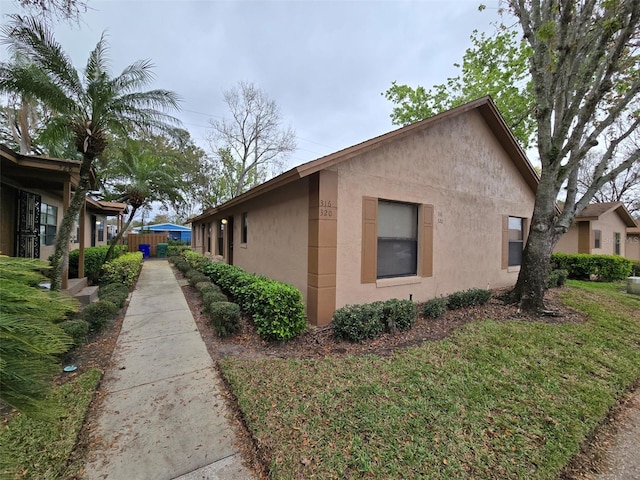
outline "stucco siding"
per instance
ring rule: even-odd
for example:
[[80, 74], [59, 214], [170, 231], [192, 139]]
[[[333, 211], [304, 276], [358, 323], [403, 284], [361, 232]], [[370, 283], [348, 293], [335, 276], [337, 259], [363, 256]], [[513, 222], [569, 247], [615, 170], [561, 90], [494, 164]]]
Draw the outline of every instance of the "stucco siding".
[[554, 252], [560, 252], [572, 254], [578, 254], [578, 247], [579, 231], [577, 225], [573, 224], [569, 229], [559, 240], [554, 249]]
[[[334, 166], [338, 173], [338, 243], [336, 308], [351, 303], [361, 303], [390, 298], [412, 298], [418, 302], [440, 295], [473, 287], [498, 288], [513, 285], [517, 278], [517, 269], [501, 269], [502, 215], [530, 218], [533, 207], [534, 195], [489, 129], [479, 113], [472, 111], [439, 123], [427, 129]], [[372, 284], [361, 284], [362, 197], [375, 197], [379, 199], [434, 206], [433, 253], [433, 277], [404, 277], [380, 280]]]
[[636, 234], [628, 234], [627, 237], [625, 247], [625, 257], [638, 261], [640, 261], [640, 235]]
[[[251, 201], [231, 211], [234, 217], [234, 235], [233, 264], [241, 267], [250, 272], [255, 272], [273, 279], [289, 283], [298, 288], [306, 299], [307, 285], [308, 219], [308, 179], [302, 179], [281, 189], [266, 194], [258, 200]], [[247, 212], [247, 243], [242, 242], [242, 212]], [[213, 221], [211, 234], [215, 236], [216, 223]], [[225, 247], [225, 257], [227, 252]]]
[[591, 253], [596, 254], [615, 254], [615, 244], [614, 240], [616, 232], [620, 234], [620, 255], [625, 257], [626, 231], [627, 227], [616, 212], [609, 212], [608, 214], [602, 215], [599, 219], [591, 222], [591, 226], [592, 230], [601, 230], [601, 249], [592, 248]]

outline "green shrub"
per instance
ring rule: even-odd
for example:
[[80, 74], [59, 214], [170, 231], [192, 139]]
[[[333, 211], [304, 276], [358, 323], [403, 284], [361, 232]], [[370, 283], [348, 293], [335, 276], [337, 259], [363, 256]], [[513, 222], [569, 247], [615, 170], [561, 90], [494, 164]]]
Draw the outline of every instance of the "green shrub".
[[632, 271], [630, 275], [631, 276], [636, 276], [634, 277], [640, 276], [640, 261], [636, 261], [638, 262], [634, 262], [632, 266]]
[[207, 276], [200, 272], [196, 271], [196, 273], [192, 273], [188, 278], [189, 278], [189, 283], [190, 285], [195, 287], [198, 283], [206, 282], [210, 282], [209, 278]]
[[422, 315], [426, 318], [436, 318], [440, 317], [446, 313], [447, 307], [447, 297], [437, 297], [425, 302], [422, 308]]
[[205, 281], [200, 282], [195, 285], [195, 287], [202, 295], [206, 292], [212, 291], [217, 292], [221, 292], [220, 288], [211, 282], [207, 276], [207, 280]]
[[143, 256], [142, 252], [132, 252], [119, 257], [105, 264], [103, 267], [100, 279], [102, 284], [115, 283], [120, 283], [125, 285], [130, 288], [135, 284], [143, 264]]
[[222, 337], [235, 333], [239, 329], [240, 312], [240, 308], [237, 304], [229, 302], [218, 302], [211, 304], [209, 310], [209, 314], [213, 328], [218, 335]]
[[[88, 247], [84, 249], [84, 274], [91, 283], [97, 283], [100, 277], [101, 268], [102, 268], [106, 254], [110, 246], [99, 246], [97, 247]], [[74, 250], [69, 252], [69, 274], [70, 278], [78, 278], [79, 254], [79, 250]], [[113, 259], [127, 252], [127, 246], [114, 246]]]
[[184, 275], [187, 271], [191, 270], [191, 266], [183, 259], [178, 257], [174, 263], [175, 267]]
[[116, 304], [120, 308], [122, 308], [126, 302], [130, 292], [129, 288], [125, 284], [111, 283], [100, 287], [98, 291], [98, 295], [99, 299], [111, 301]]
[[592, 275], [600, 281], [608, 281], [623, 280], [629, 276], [633, 268], [633, 262], [626, 258], [615, 255], [583, 254], [576, 254], [554, 253], [551, 260], [553, 269], [563, 269], [568, 271], [568, 278], [582, 280], [590, 280]]
[[332, 325], [333, 333], [336, 338], [356, 342], [371, 338], [376, 338], [383, 332], [385, 327], [383, 323], [382, 310], [380, 307], [380, 302], [375, 302], [370, 304], [354, 305], [348, 305], [336, 310], [333, 315], [333, 320]]
[[568, 271], [563, 269], [553, 269], [548, 275], [546, 283], [546, 288], [554, 288], [563, 286], [566, 282], [568, 275]]
[[255, 282], [256, 291], [255, 298], [253, 319], [259, 335], [268, 340], [288, 340], [305, 331], [307, 326], [305, 310], [300, 291], [293, 286], [272, 280]]
[[230, 295], [243, 311], [251, 314], [259, 334], [264, 338], [270, 340], [287, 340], [302, 332], [306, 329], [306, 315], [301, 293], [294, 286], [249, 273], [238, 267], [222, 263], [207, 260], [202, 263], [201, 269], [224, 293]]
[[409, 330], [414, 324], [418, 314], [417, 306], [414, 302], [407, 300], [392, 299], [381, 303], [383, 322], [387, 331], [393, 333], [397, 330]]
[[172, 244], [170, 239], [167, 251], [168, 258], [169, 257], [181, 256], [184, 251], [192, 249], [191, 248], [191, 247], [187, 245], [178, 245]]
[[197, 252], [190, 250], [185, 250], [182, 252], [182, 256], [187, 263], [191, 266], [191, 268], [199, 270], [202, 266], [206, 259], [203, 255]]
[[85, 307], [81, 313], [81, 318], [89, 323], [89, 331], [93, 333], [98, 332], [104, 328], [109, 321], [116, 317], [119, 309], [112, 301], [100, 300]]
[[206, 312], [209, 312], [212, 305], [216, 303], [223, 302], [228, 302], [228, 298], [222, 292], [218, 291], [207, 291], [202, 294], [203, 307]]
[[489, 290], [479, 289], [469, 289], [467, 290], [453, 293], [448, 296], [447, 301], [448, 308], [453, 310], [470, 306], [481, 305], [487, 302], [491, 296], [491, 292]]
[[58, 325], [67, 335], [73, 339], [75, 345], [78, 346], [84, 343], [90, 327], [88, 322], [84, 320], [80, 319], [74, 320], [69, 320], [62, 322]]

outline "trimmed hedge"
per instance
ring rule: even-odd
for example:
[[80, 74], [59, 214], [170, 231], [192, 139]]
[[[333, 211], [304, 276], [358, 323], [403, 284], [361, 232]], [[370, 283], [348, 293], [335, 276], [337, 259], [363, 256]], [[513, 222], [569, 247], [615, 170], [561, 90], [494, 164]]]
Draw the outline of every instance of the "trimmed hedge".
[[623, 280], [629, 276], [632, 272], [633, 262], [625, 257], [614, 255], [553, 253], [551, 260], [553, 269], [562, 269], [568, 271], [568, 278], [582, 280], [590, 280], [592, 275], [600, 281], [610, 282], [609, 281]]
[[216, 303], [224, 302], [228, 302], [228, 297], [221, 292], [217, 291], [207, 291], [202, 294], [203, 307], [206, 312], [210, 312], [211, 306]]
[[207, 280], [205, 281], [200, 282], [195, 285], [195, 287], [200, 293], [202, 295], [207, 292], [217, 292], [221, 293], [221, 291], [219, 287], [211, 282], [207, 277]]
[[78, 346], [84, 343], [89, 332], [90, 326], [88, 322], [84, 320], [80, 319], [74, 320], [69, 320], [62, 322], [58, 325], [67, 335], [73, 339], [74, 345]]
[[218, 335], [222, 337], [227, 336], [238, 331], [240, 316], [240, 308], [237, 304], [229, 302], [218, 302], [211, 304], [209, 310], [209, 314], [213, 328]]
[[347, 340], [353, 342], [358, 342], [366, 339], [378, 337], [384, 330], [384, 326], [382, 320], [382, 311], [378, 302], [368, 304], [350, 305], [337, 309], [333, 315], [332, 329], [335, 337], [339, 339]]
[[130, 288], [135, 284], [143, 264], [143, 256], [142, 252], [132, 252], [119, 257], [105, 264], [102, 269], [102, 273], [100, 279], [101, 283], [105, 284], [112, 283], [120, 283], [125, 285]]
[[422, 309], [422, 315], [426, 318], [436, 318], [440, 317], [446, 313], [447, 309], [447, 297], [438, 297], [430, 300], [424, 303]]
[[89, 331], [92, 333], [98, 332], [104, 328], [108, 322], [114, 318], [119, 310], [118, 306], [113, 302], [105, 300], [100, 300], [85, 307], [81, 313], [81, 318], [89, 323]]
[[565, 285], [568, 275], [568, 271], [563, 269], [553, 269], [548, 275], [546, 283], [546, 288], [552, 288], [561, 287]]
[[489, 290], [479, 289], [468, 289], [468, 290], [452, 293], [447, 298], [447, 302], [448, 308], [452, 310], [472, 306], [485, 304], [491, 297], [491, 293]]
[[334, 312], [332, 325], [334, 336], [339, 339], [355, 342], [370, 338], [375, 338], [385, 331], [393, 333], [398, 330], [407, 330], [411, 328], [417, 318], [418, 312], [417, 306], [410, 300], [391, 299], [386, 301], [382, 301], [359, 305], [348, 305], [339, 309]]
[[640, 276], [640, 261], [636, 261], [638, 262], [633, 262], [631, 276]]
[[167, 251], [167, 256], [170, 257], [178, 256], [182, 255], [184, 251], [191, 250], [191, 247], [187, 245], [173, 245], [169, 244]]
[[287, 340], [304, 331], [307, 325], [305, 311], [301, 293], [294, 286], [249, 273], [238, 267], [219, 262], [206, 261], [202, 262], [201, 270], [240, 306], [241, 310], [251, 315], [259, 333], [264, 338], [270, 340]]
[[207, 261], [205, 257], [199, 253], [191, 250], [183, 250], [182, 254], [182, 258], [194, 269], [200, 270], [204, 262]]
[[98, 291], [98, 296], [100, 300], [106, 300], [111, 301], [116, 304], [120, 308], [122, 308], [126, 302], [130, 292], [129, 288], [125, 284], [111, 283], [100, 287]]

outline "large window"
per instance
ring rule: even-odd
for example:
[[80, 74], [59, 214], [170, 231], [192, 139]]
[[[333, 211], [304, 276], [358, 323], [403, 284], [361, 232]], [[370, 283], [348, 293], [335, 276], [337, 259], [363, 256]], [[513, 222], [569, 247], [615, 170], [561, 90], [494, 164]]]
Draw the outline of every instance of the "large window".
[[377, 278], [384, 278], [417, 275], [418, 227], [418, 205], [379, 200], [378, 205], [378, 211], [377, 215], [378, 227], [377, 252]]
[[614, 252], [617, 256], [621, 254], [621, 235], [619, 232], [615, 232], [614, 235]]
[[522, 262], [522, 255], [524, 243], [524, 222], [522, 218], [516, 217], [509, 217], [508, 222], [508, 228], [509, 232], [508, 239], [508, 266], [520, 266]]
[[594, 230], [594, 248], [597, 249], [601, 248], [601, 230]]
[[248, 237], [248, 216], [247, 212], [243, 212], [242, 215], [242, 228], [241, 243], [247, 243]]
[[99, 243], [104, 241], [104, 232], [105, 224], [104, 220], [100, 220], [96, 221], [96, 225], [98, 238]]
[[57, 228], [57, 207], [43, 203], [41, 204], [40, 225], [40, 239], [41, 245], [54, 245]]

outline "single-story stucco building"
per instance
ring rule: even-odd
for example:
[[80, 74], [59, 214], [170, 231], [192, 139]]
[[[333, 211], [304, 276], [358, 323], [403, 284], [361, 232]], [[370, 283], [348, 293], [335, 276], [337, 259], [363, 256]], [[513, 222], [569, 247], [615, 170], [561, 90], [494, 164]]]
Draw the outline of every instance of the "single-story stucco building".
[[197, 252], [223, 256], [224, 261], [296, 286], [303, 294], [310, 323], [322, 326], [330, 322], [335, 309], [345, 305], [395, 298], [422, 301], [473, 287], [498, 288], [514, 285], [517, 277], [538, 181], [537, 175], [491, 99], [485, 97], [422, 121], [399, 129], [294, 168], [256, 187], [218, 207], [209, 209], [192, 219], [192, 245]]
[[[17, 257], [48, 259], [55, 249], [55, 239], [65, 211], [69, 206], [72, 194], [79, 182], [80, 162], [76, 160], [52, 158], [34, 155], [25, 155], [15, 152], [5, 145], [0, 144], [0, 254]], [[106, 224], [108, 217], [117, 217], [119, 225], [127, 208], [127, 204], [101, 201], [87, 197], [72, 234], [69, 246], [70, 250], [94, 246], [107, 245], [108, 239]], [[63, 281], [63, 289], [68, 281], [67, 273], [65, 269]]]
[[566, 234], [561, 237], [554, 250], [555, 252], [572, 253], [600, 254], [619, 255], [633, 259], [633, 245], [627, 253], [629, 246], [627, 231], [636, 227], [636, 223], [622, 202], [607, 202], [605, 203], [594, 203], [586, 206], [576, 218]]

